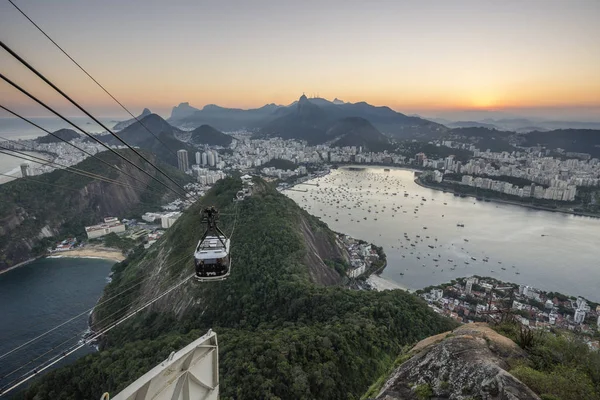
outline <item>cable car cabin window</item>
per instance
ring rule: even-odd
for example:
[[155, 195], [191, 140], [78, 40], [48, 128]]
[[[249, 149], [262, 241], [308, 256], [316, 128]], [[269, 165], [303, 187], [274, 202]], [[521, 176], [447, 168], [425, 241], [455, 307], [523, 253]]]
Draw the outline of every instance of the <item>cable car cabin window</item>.
[[231, 264], [230, 251], [230, 241], [218, 227], [217, 222], [218, 211], [213, 208], [205, 210], [206, 218], [202, 221], [207, 224], [207, 230], [199, 241], [194, 254], [196, 274], [196, 279], [200, 281], [221, 280], [229, 276]]

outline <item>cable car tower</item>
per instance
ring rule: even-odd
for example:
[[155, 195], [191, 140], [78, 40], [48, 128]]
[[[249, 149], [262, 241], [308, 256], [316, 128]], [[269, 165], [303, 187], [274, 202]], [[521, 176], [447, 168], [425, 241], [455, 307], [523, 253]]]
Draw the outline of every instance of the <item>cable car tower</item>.
[[229, 276], [231, 267], [230, 248], [230, 240], [222, 231], [218, 226], [219, 212], [215, 207], [208, 207], [203, 210], [203, 216], [202, 221], [207, 227], [194, 252], [195, 266], [195, 279], [200, 282], [222, 280]]

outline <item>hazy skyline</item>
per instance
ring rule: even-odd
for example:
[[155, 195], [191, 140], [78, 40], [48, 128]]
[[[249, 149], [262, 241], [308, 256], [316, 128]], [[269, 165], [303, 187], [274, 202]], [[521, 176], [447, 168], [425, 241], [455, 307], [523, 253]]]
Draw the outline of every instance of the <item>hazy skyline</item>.
[[[111, 0], [96, 2], [69, 0], [40, 1], [14, 0], [25, 12], [132, 111], [139, 112], [144, 107], [166, 116], [173, 106], [185, 101], [198, 108], [212, 103], [230, 107], [253, 108], [269, 103], [289, 104], [303, 93], [388, 106], [407, 114], [442, 115], [453, 110], [503, 110], [509, 113], [550, 118], [598, 119], [600, 108], [600, 1], [595, 0], [567, 2], [563, 1], [339, 1], [230, 1], [226, 2]], [[0, 3], [0, 38], [97, 115], [123, 116], [118, 107], [5, 0]], [[4, 52], [0, 60], [0, 70], [70, 116], [79, 114]], [[2, 82], [0, 88], [2, 102], [28, 115], [46, 115], [40, 108]]]

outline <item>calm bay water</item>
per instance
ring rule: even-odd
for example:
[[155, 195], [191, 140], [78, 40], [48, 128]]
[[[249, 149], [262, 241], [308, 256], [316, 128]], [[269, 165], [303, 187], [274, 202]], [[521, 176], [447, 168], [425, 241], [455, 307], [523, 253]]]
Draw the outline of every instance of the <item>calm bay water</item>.
[[372, 242], [384, 247], [389, 264], [381, 276], [410, 289], [417, 289], [470, 275], [490, 276], [503, 280], [573, 295], [581, 295], [595, 301], [600, 301], [600, 219], [540, 211], [517, 206], [478, 201], [472, 198], [464, 198], [415, 185], [413, 171], [392, 168], [388, 173], [383, 168], [373, 167], [357, 171], [341, 168], [324, 177], [308, 181], [319, 186], [299, 185], [294, 188], [308, 192], [286, 191], [287, 195], [312, 214], [321, 217], [333, 230]]
[[[0, 275], [0, 356], [33, 338], [94, 306], [101, 295], [103, 289], [107, 282], [107, 277], [114, 262], [96, 259], [41, 259]], [[45, 356], [7, 377], [4, 376], [35, 358], [42, 355], [54, 346], [70, 339], [69, 346], [77, 343], [83, 332], [87, 329], [88, 317], [87, 313], [81, 317], [28, 346], [0, 360], [0, 387], [27, 372], [48, 358]], [[74, 359], [92, 351], [91, 347], [83, 349], [73, 354], [70, 359]]]

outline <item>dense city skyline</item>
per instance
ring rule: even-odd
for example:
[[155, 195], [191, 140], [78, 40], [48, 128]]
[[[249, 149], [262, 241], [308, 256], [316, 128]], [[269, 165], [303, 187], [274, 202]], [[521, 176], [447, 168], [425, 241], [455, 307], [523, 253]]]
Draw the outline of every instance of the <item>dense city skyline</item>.
[[[400, 112], [439, 115], [458, 110], [499, 110], [518, 115], [583, 119], [595, 117], [600, 109], [600, 55], [598, 50], [600, 3], [595, 1], [563, 2], [558, 1], [502, 2], [371, 2], [233, 2], [214, 4], [180, 1], [173, 3], [132, 1], [124, 3], [112, 1], [94, 3], [62, 0], [49, 3], [18, 0], [14, 2], [133, 111], [146, 107], [166, 116], [174, 105], [186, 101], [197, 108], [213, 103], [228, 107], [253, 108], [269, 103], [289, 104], [304, 92], [331, 99], [336, 97], [349, 102], [365, 101], [377, 105], [387, 105]], [[120, 116], [119, 108], [7, 2], [0, 3], [0, 33], [1, 39], [98, 115]], [[69, 115], [77, 114], [8, 55], [0, 57], [0, 69]], [[10, 105], [30, 115], [46, 115], [4, 83], [0, 83], [0, 95]]]

